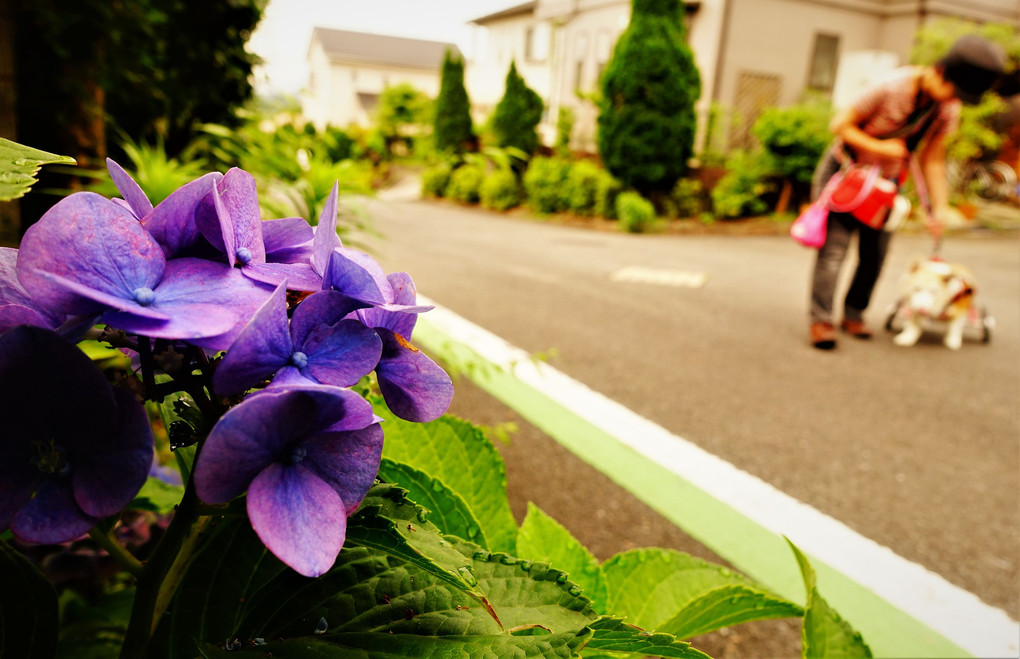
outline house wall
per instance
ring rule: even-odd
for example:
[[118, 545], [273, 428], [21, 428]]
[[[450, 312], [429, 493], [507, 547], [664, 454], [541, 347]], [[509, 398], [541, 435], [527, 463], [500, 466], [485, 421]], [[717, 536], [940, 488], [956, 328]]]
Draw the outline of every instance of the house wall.
[[374, 102], [387, 86], [408, 83], [432, 98], [438, 95], [440, 80], [440, 71], [403, 67], [387, 66], [330, 59], [317, 41], [313, 40], [309, 50], [309, 61], [310, 75], [309, 88], [303, 100], [303, 113], [320, 130], [328, 124], [342, 128], [349, 125], [370, 126], [373, 122]]

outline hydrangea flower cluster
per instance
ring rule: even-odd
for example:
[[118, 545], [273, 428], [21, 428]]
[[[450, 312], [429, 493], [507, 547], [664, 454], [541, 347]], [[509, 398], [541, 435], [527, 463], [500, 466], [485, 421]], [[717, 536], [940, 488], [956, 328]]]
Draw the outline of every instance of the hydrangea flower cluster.
[[[387, 274], [371, 256], [344, 246], [336, 233], [338, 185], [334, 188], [314, 230], [302, 217], [262, 221], [254, 178], [242, 169], [207, 174], [185, 185], [154, 207], [132, 177], [112, 160], [107, 165], [122, 198], [112, 200], [91, 192], [75, 193], [60, 201], [26, 232], [19, 249], [0, 248], [0, 417], [27, 421], [9, 423], [0, 437], [0, 528], [26, 541], [51, 543], [72, 540], [132, 501], [152, 467], [153, 441], [144, 409], [137, 398], [107, 383], [101, 372], [72, 344], [97, 325], [136, 361], [148, 399], [179, 389], [219, 405], [220, 417], [200, 446], [193, 474], [195, 493], [208, 504], [223, 504], [247, 492], [247, 509], [253, 528], [270, 551], [303, 575], [316, 576], [330, 569], [343, 544], [347, 517], [357, 508], [378, 472], [384, 434], [369, 402], [348, 388], [374, 371], [386, 405], [400, 418], [423, 423], [444, 414], [454, 393], [448, 374], [409, 342], [418, 314], [430, 308], [416, 304], [414, 284], [406, 273]], [[64, 411], [47, 412], [57, 402]]]

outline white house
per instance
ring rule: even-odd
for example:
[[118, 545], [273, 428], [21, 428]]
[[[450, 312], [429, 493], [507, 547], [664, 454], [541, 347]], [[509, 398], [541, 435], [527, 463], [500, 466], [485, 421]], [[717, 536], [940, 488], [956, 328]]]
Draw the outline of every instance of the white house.
[[460, 57], [460, 52], [455, 44], [321, 28], [314, 28], [308, 49], [309, 81], [303, 99], [303, 114], [320, 129], [327, 124], [343, 127], [353, 124], [366, 126], [371, 124], [379, 96], [387, 86], [408, 83], [433, 98], [438, 95], [442, 62], [447, 49]]
[[[874, 66], [888, 67], [906, 60], [915, 28], [932, 19], [947, 16], [982, 22], [1002, 22], [1020, 26], [1020, 3], [1016, 0], [705, 0], [685, 2], [687, 37], [702, 77], [702, 94], [697, 107], [703, 116], [714, 101], [731, 110], [740, 118], [728, 134], [729, 145], [746, 145], [751, 124], [763, 107], [793, 104], [810, 90], [842, 100]], [[489, 111], [503, 94], [502, 84], [512, 58], [530, 87], [541, 95], [547, 106], [543, 130], [548, 142], [560, 106], [572, 107], [577, 117], [572, 141], [577, 148], [595, 150], [595, 105], [584, 97], [598, 90], [598, 81], [618, 37], [629, 21], [631, 0], [531, 0], [473, 20], [476, 57], [468, 62], [466, 78], [469, 95], [480, 114]], [[849, 83], [836, 86], [840, 78]]]

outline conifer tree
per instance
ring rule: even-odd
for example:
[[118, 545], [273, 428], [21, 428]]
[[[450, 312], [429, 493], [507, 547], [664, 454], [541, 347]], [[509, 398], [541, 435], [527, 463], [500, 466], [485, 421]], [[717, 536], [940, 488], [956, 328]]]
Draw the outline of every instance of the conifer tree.
[[529, 156], [537, 150], [539, 142], [536, 128], [541, 119], [544, 104], [539, 94], [529, 87], [518, 73], [514, 62], [512, 61], [506, 79], [505, 93], [495, 108], [492, 121], [492, 127], [500, 147], [516, 147]]
[[455, 153], [462, 153], [473, 145], [475, 140], [470, 112], [470, 104], [464, 83], [464, 64], [462, 59], [447, 49], [442, 67], [440, 89], [435, 106], [434, 136], [435, 148], [439, 151], [451, 151]]
[[682, 174], [692, 153], [696, 126], [694, 105], [700, 94], [700, 75], [695, 65], [692, 51], [684, 42], [682, 0], [633, 0], [630, 23], [617, 42], [601, 82], [602, 92], [598, 122], [598, 146], [604, 165], [615, 177], [644, 194], [669, 191]]

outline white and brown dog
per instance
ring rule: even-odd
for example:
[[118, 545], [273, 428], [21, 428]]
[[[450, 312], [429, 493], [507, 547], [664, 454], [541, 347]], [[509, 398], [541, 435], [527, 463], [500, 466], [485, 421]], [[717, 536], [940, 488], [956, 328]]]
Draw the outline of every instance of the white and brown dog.
[[937, 259], [925, 259], [917, 257], [901, 284], [903, 296], [900, 312], [905, 322], [904, 329], [893, 339], [897, 345], [910, 347], [917, 343], [923, 332], [926, 321], [938, 321], [946, 323], [947, 327], [943, 342], [946, 347], [955, 350], [961, 348], [964, 328], [977, 311], [974, 302], [975, 283], [972, 274], [961, 265], [952, 265]]

